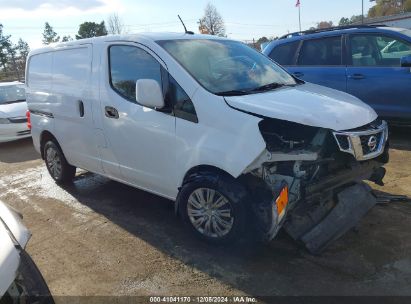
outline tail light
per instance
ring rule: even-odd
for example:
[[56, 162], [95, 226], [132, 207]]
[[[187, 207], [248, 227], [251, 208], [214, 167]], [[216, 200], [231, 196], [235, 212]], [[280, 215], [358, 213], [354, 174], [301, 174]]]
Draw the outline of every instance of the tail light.
[[30, 129], [32, 128], [31, 123], [30, 112], [28, 109], [26, 112], [27, 121], [27, 125], [28, 129], [32, 130]]

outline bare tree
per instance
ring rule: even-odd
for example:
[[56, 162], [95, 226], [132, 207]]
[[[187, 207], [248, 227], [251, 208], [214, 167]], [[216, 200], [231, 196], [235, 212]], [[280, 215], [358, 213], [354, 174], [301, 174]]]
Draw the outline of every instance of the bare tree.
[[225, 36], [225, 25], [222, 17], [218, 12], [216, 8], [216, 7], [209, 3], [208, 3], [205, 8], [204, 12], [204, 16], [198, 21], [200, 33], [221, 36]]
[[317, 29], [324, 29], [333, 27], [333, 22], [331, 21], [322, 21], [318, 23], [317, 24]]
[[107, 29], [109, 34], [123, 34], [125, 31], [124, 23], [118, 15], [117, 13], [114, 13], [110, 15], [107, 21]]

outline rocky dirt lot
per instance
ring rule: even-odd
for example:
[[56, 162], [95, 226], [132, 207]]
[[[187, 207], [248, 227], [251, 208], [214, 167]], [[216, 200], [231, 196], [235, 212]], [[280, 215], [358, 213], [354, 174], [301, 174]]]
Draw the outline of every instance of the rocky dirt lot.
[[[0, 144], [0, 199], [21, 211], [24, 216], [24, 221], [33, 234], [27, 249], [42, 272], [53, 295], [208, 295], [251, 295], [256, 296], [279, 295], [411, 295], [411, 202], [398, 202], [375, 206], [363, 220], [359, 226], [334, 244], [322, 256], [313, 256], [282, 233], [270, 245], [264, 246], [246, 243], [228, 247], [214, 247], [199, 241], [189, 233], [174, 215], [172, 202], [90, 173], [79, 173], [73, 186], [64, 189], [54, 184], [34, 149], [30, 139], [13, 143]], [[396, 129], [392, 135], [391, 161], [387, 166], [386, 186], [377, 189], [389, 193], [411, 196], [411, 129]]]

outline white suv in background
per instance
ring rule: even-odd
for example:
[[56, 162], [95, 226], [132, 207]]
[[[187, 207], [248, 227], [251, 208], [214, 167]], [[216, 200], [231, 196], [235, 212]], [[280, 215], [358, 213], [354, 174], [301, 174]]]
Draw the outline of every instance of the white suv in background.
[[370, 107], [348, 94], [297, 80], [268, 58], [243, 43], [213, 36], [172, 33], [150, 33], [124, 36], [108, 36], [63, 43], [32, 51], [29, 55], [26, 73], [27, 97], [31, 119], [34, 145], [41, 154], [52, 177], [59, 183], [72, 181], [78, 167], [176, 201], [176, 211], [196, 234], [209, 241], [224, 243], [241, 237], [245, 229], [255, 231], [263, 240], [271, 240], [282, 226], [293, 237], [304, 242], [310, 251], [317, 252], [354, 225], [376, 201], [362, 180], [368, 179], [381, 184], [385, 172], [382, 164], [388, 161], [387, 126]]
[[31, 137], [30, 131], [27, 125], [27, 116], [26, 118], [27, 107], [24, 84], [19, 82], [5, 82], [0, 84], [0, 142], [6, 142], [28, 137]]

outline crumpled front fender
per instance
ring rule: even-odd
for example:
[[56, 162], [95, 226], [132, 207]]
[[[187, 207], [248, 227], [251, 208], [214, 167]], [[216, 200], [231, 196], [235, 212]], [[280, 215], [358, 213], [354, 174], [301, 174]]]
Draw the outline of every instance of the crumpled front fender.
[[18, 268], [20, 263], [20, 252], [26, 245], [31, 236], [30, 232], [23, 224], [21, 220], [21, 216], [15, 211], [0, 201], [0, 298], [8, 289], [16, 277]]

